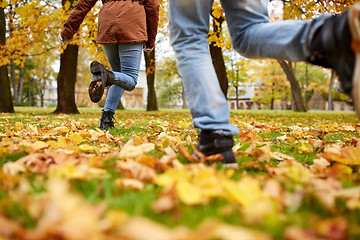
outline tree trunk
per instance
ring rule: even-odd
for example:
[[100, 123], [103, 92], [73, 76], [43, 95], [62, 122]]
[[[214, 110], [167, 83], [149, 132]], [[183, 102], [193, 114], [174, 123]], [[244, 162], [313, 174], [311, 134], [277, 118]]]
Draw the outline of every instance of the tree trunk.
[[75, 86], [77, 71], [77, 65], [78, 51], [79, 47], [76, 45], [68, 45], [60, 57], [60, 69], [59, 73], [57, 77], [57, 90], [58, 96], [57, 107], [54, 113], [58, 113], [75, 114], [79, 113], [76, 105], [75, 98]]
[[182, 107], [183, 109], [187, 109], [188, 107], [187, 101], [186, 98], [184, 88], [182, 84], [182, 95], [181, 93], [182, 99]]
[[235, 86], [236, 101], [236, 109], [239, 109], [239, 91], [238, 93], [239, 89], [238, 91], [238, 86]]
[[[8, 70], [6, 65], [2, 65], [4, 66], [0, 66], [0, 84], [2, 89], [2, 93], [0, 95], [0, 112], [12, 113], [14, 110], [12, 98], [11, 94], [10, 85], [8, 74]], [[5, 15], [4, 8], [0, 8], [0, 45], [5, 45], [6, 43], [6, 38], [5, 34], [6, 30]]]
[[295, 111], [299, 111], [304, 112], [306, 111], [305, 105], [304, 104], [300, 86], [296, 78], [292, 68], [291, 63], [288, 62], [283, 60], [278, 60], [278, 61], [285, 73], [289, 82], [290, 82], [291, 86], [291, 90], [293, 99], [295, 106]]
[[335, 78], [335, 72], [333, 69], [331, 72], [331, 75], [329, 87], [328, 104], [328, 110], [332, 111], [333, 109], [334, 111], [333, 104], [333, 96], [332, 91]]
[[274, 110], [274, 101], [275, 103], [274, 94], [275, 88], [275, 84], [273, 81], [272, 87], [271, 100], [270, 109], [273, 110]]
[[[69, 44], [64, 51], [60, 56], [60, 70], [57, 77], [57, 95], [58, 93], [57, 107], [54, 113], [78, 114], [79, 112], [76, 105], [75, 98], [75, 86], [77, 74], [77, 70], [78, 54], [79, 47], [76, 45], [71, 45]], [[68, 0], [62, 0], [62, 5], [63, 7]], [[73, 7], [75, 0], [70, 0], [70, 3]]]
[[215, 68], [216, 73], [221, 89], [225, 97], [227, 96], [228, 84], [228, 80], [225, 65], [221, 48], [216, 46], [212, 43], [210, 45], [210, 52], [214, 68]]
[[33, 106], [33, 98], [32, 91], [31, 93], [33, 79], [30, 77], [28, 81], [28, 102], [29, 106]]
[[[211, 58], [212, 58], [212, 62], [215, 69], [218, 80], [222, 91], [225, 97], [227, 96], [228, 86], [228, 81], [226, 69], [224, 60], [222, 52], [222, 50], [220, 47], [216, 46], [214, 42], [211, 42], [209, 46]], [[213, 23], [214, 33], [216, 33], [219, 38], [222, 30], [222, 24], [225, 20], [224, 17], [216, 18], [213, 16]], [[218, 24], [215, 23], [217, 22]]]
[[16, 90], [17, 92], [17, 98], [15, 98], [15, 103], [21, 103], [22, 99], [22, 94], [24, 78], [24, 68], [20, 68], [19, 71], [19, 80], [18, 85]]
[[148, 90], [147, 101], [147, 106], [146, 110], [149, 111], [154, 111], [158, 110], [158, 106], [155, 89], [155, 48], [153, 51], [149, 52], [144, 52], [145, 61], [146, 65], [146, 73]]
[[308, 84], [308, 79], [309, 81], [308, 76], [308, 63], [306, 63], [306, 79], [305, 79], [306, 81], [305, 86], [306, 84], [305, 93], [305, 106], [307, 110], [308, 108], [308, 90], [307, 92]]

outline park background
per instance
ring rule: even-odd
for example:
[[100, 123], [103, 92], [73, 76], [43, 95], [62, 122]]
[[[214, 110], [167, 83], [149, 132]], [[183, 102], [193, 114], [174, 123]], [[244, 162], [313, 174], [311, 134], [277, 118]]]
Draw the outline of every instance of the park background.
[[[1, 112], [13, 112], [13, 106], [29, 106], [56, 107], [56, 112], [77, 113], [77, 107], [102, 107], [105, 103], [92, 104], [87, 96], [87, 87], [92, 78], [89, 69], [89, 63], [96, 59], [109, 67], [101, 46], [95, 43], [97, 34], [97, 15], [101, 6], [100, 0], [89, 14], [88, 14], [71, 44], [64, 49], [60, 45], [58, 37], [63, 24], [76, 1], [18, 1], [10, 0], [1, 2], [1, 41], [2, 47], [0, 52], [1, 80], [4, 92], [1, 98]], [[270, 60], [254, 60], [243, 58], [232, 49], [224, 14], [219, 3], [215, 2], [211, 15], [211, 29], [209, 33], [209, 47], [220, 84], [231, 109], [267, 109], [304, 111], [309, 110], [321, 110], [352, 111], [352, 107], [347, 98], [341, 91], [336, 75], [329, 70], [301, 62], [293, 62]], [[137, 87], [134, 91], [125, 93], [119, 108], [156, 110], [160, 108], [187, 108], [180, 77], [172, 49], [169, 43], [169, 37], [167, 13], [167, 1], [161, 1], [159, 28], [155, 51], [144, 55]], [[344, 10], [357, 1], [307, 1], [269, 1], [269, 13], [271, 21], [286, 19], [310, 19], [324, 13], [335, 14]]]

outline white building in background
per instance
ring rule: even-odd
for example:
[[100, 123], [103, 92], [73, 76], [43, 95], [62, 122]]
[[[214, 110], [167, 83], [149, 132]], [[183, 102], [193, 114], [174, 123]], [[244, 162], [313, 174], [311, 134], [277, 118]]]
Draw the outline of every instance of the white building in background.
[[[128, 109], [142, 109], [146, 108], [147, 100], [147, 84], [146, 73], [144, 69], [140, 69], [139, 73], [137, 85], [133, 91], [124, 91], [121, 101], [124, 107]], [[78, 107], [98, 107], [104, 105], [106, 97], [107, 91], [106, 89], [102, 100], [98, 103], [91, 103], [88, 93], [88, 84], [84, 85], [76, 85], [75, 93], [75, 97], [76, 103]]]
[[228, 96], [228, 102], [230, 109], [243, 109], [256, 110], [260, 108], [260, 107], [258, 103], [251, 100], [255, 95], [255, 89], [259, 86], [256, 84], [251, 84], [247, 83], [247, 84], [240, 85], [238, 89], [240, 93], [237, 101], [235, 94]]
[[[57, 92], [57, 84], [56, 80], [54, 81], [52, 81], [50, 85], [45, 86], [44, 93], [44, 107], [53, 107], [57, 105], [57, 97], [58, 99]], [[37, 105], [39, 106], [41, 105], [41, 101], [39, 100], [38, 99]]]

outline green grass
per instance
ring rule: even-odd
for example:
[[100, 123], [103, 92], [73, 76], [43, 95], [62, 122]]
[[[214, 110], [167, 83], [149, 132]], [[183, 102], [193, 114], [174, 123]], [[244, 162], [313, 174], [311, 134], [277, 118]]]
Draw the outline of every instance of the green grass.
[[[170, 227], [183, 225], [194, 229], [207, 219], [214, 218], [230, 224], [243, 226], [267, 232], [275, 239], [281, 239], [287, 226], [293, 225], [307, 229], [312, 229], [320, 220], [342, 216], [347, 219], [349, 226], [349, 239], [356, 239], [360, 234], [355, 227], [360, 221], [360, 214], [359, 210], [350, 211], [342, 201], [336, 203], [336, 209], [330, 210], [321, 205], [312, 192], [307, 192], [304, 184], [287, 179], [277, 179], [284, 189], [289, 192], [303, 191], [304, 199], [301, 205], [294, 209], [288, 208], [281, 214], [266, 216], [261, 223], [250, 223], [243, 219], [241, 208], [222, 198], [215, 198], [207, 204], [195, 206], [188, 206], [178, 202], [172, 210], [164, 213], [155, 213], [151, 206], [153, 202], [160, 196], [163, 189], [156, 185], [148, 183], [142, 191], [120, 189], [115, 181], [123, 176], [115, 169], [117, 158], [112, 158], [104, 163], [103, 167], [107, 172], [106, 177], [87, 180], [71, 180], [71, 190], [80, 194], [91, 204], [96, 204], [106, 203], [107, 209], [122, 209], [132, 216], [144, 216]], [[309, 138], [313, 140], [326, 140], [330, 142], [342, 142], [346, 145], [351, 145], [353, 138], [359, 138], [359, 132], [348, 132], [337, 129], [339, 125], [355, 127], [359, 121], [353, 112], [340, 113], [336, 112], [315, 112], [299, 113], [291, 111], [238, 110], [232, 111], [230, 121], [241, 128], [244, 123], [249, 124], [254, 127], [259, 126], [260, 131], [255, 133], [259, 138], [261, 143], [258, 147], [270, 144], [272, 152], [279, 152], [293, 157], [299, 162], [310, 166], [318, 156], [318, 152], [300, 152], [302, 141], [307, 142]], [[195, 128], [182, 129], [177, 126], [177, 122], [184, 121], [191, 123], [191, 116], [189, 110], [162, 110], [154, 112], [149, 112], [142, 110], [125, 110], [116, 112], [115, 117], [117, 121], [114, 129], [110, 129], [109, 133], [117, 137], [122, 137], [124, 144], [134, 135], [145, 138], [150, 142], [155, 141], [161, 132], [177, 132], [182, 140], [190, 136], [192, 140], [196, 140], [196, 132]], [[22, 107], [16, 107], [14, 114], [0, 114], [0, 133], [6, 133], [5, 126], [16, 135], [14, 142], [20, 134], [21, 129], [16, 129], [16, 123], [20, 121], [25, 129], [28, 123], [37, 126], [41, 129], [50, 128], [58, 123], [70, 122], [83, 124], [86, 128], [96, 129], [102, 110], [98, 108], [79, 108], [80, 114], [60, 115], [52, 114], [54, 109]], [[4, 183], [0, 183], [0, 212], [23, 225], [30, 228], [36, 225], [26, 210], [22, 208], [22, 204], [10, 198], [9, 192], [18, 188], [16, 184], [10, 189], [5, 189]], [[239, 167], [230, 179], [239, 180], [246, 174], [266, 181], [269, 177], [267, 170], [268, 165], [275, 166], [282, 162], [273, 159], [268, 163], [261, 163], [253, 156], [239, 155], [237, 159]], [[26, 178], [32, 189], [32, 193], [35, 198], [46, 191], [45, 184], [48, 178], [29, 173]], [[360, 186], [359, 167], [355, 166], [350, 177], [342, 179], [342, 185], [347, 188]], [[16, 152], [5, 152], [0, 159], [0, 168], [6, 163], [15, 161], [28, 154], [20, 149]], [[245, 151], [252, 145], [251, 141], [241, 142], [240, 136], [234, 136], [235, 144], [241, 143], [239, 151]], [[297, 136], [289, 127], [306, 127], [311, 130]], [[147, 154], [160, 159], [165, 153], [157, 147]], [[280, 141], [276, 139], [285, 135], [293, 137], [294, 141]], [[178, 156], [179, 161], [186, 164], [190, 163], [182, 156]], [[190, 152], [192, 146], [184, 145]], [[171, 142], [165, 142], [164, 145], [171, 145]], [[217, 168], [222, 172], [220, 164]], [[90, 146], [95, 144], [89, 141]], [[115, 148], [121, 146], [111, 145]], [[0, 139], [0, 143], [6, 139]]]

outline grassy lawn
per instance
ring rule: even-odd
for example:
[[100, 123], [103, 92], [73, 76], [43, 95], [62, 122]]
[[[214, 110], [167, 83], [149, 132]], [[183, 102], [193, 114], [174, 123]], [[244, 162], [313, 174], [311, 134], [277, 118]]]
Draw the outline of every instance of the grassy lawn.
[[[102, 109], [80, 108], [77, 115], [52, 114], [53, 109], [17, 107], [14, 114], [0, 114], [0, 225], [8, 226], [9, 231], [0, 231], [0, 240], [7, 239], [76, 239], [68, 236], [79, 236], [78, 239], [89, 239], [84, 230], [96, 239], [134, 239], [144, 229], [151, 234], [167, 234], [174, 239], [240, 239], [225, 236], [251, 236], [247, 239], [360, 239], [360, 156], [359, 121], [353, 112], [316, 112], [298, 113], [291, 111], [232, 111], [230, 121], [239, 128], [240, 134], [234, 137], [235, 143], [234, 149], [239, 169], [225, 169], [219, 162], [211, 163], [205, 159], [194, 163], [184, 152], [191, 153], [197, 142], [196, 130], [192, 127], [190, 111], [186, 110], [162, 110], [154, 112], [139, 110], [117, 111], [115, 127], [106, 133], [97, 129]], [[126, 232], [131, 226], [140, 231]], [[139, 217], [148, 221], [145, 228]]]

